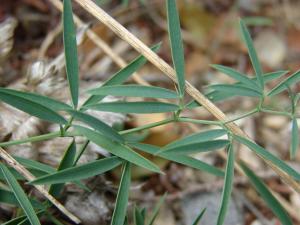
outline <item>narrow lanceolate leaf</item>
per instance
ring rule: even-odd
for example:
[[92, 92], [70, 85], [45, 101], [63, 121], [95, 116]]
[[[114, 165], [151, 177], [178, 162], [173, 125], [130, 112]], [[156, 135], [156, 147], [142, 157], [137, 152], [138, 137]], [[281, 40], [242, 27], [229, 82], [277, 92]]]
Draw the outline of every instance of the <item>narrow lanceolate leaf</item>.
[[4, 164], [0, 163], [0, 167], [5, 177], [7, 182], [11, 189], [14, 193], [21, 207], [32, 225], [40, 225], [39, 219], [38, 218], [30, 202], [25, 193], [17, 181], [8, 169]]
[[81, 112], [73, 110], [69, 111], [75, 119], [83, 122], [89, 126], [100, 132], [105, 136], [108, 138], [110, 138], [115, 141], [120, 142], [124, 142], [124, 140], [122, 136], [116, 131], [111, 127], [97, 118], [88, 114]]
[[269, 152], [265, 149], [253, 142], [245, 138], [238, 136], [234, 136], [234, 139], [243, 144], [247, 146], [248, 148], [256, 153], [265, 159], [270, 161], [282, 170], [288, 174], [296, 180], [300, 181], [300, 174], [288, 165], [283, 161], [278, 158]]
[[194, 221], [192, 225], [198, 225], [206, 210], [206, 208], [204, 208], [197, 217]]
[[[16, 206], [20, 206], [19, 202], [15, 196], [13, 192], [6, 190], [0, 188], [0, 202], [3, 203]], [[43, 204], [38, 202], [37, 200], [33, 199], [29, 199], [31, 203], [34, 208], [40, 208], [40, 209], [44, 208]]]
[[290, 71], [284, 70], [282, 71], [277, 71], [264, 74], [264, 80], [265, 82], [272, 81], [272, 80], [277, 79], [287, 74]]
[[99, 88], [93, 89], [88, 91], [88, 93], [95, 95], [100, 95], [107, 96], [105, 95], [121, 96], [134, 97], [157, 98], [174, 99], [178, 98], [178, 97], [177, 93], [171, 90], [163, 88], [153, 86], [135, 85], [115, 85], [113, 86], [104, 86]]
[[37, 161], [24, 158], [16, 156], [13, 156], [16, 160], [18, 162], [24, 166], [29, 169], [33, 169], [41, 171], [47, 173], [52, 173], [56, 171], [54, 168], [48, 165], [38, 162]]
[[247, 87], [237, 84], [218, 84], [214, 85], [211, 85], [208, 87], [216, 91], [227, 94], [227, 93], [242, 96], [255, 97], [259, 97], [263, 94], [262, 93]]
[[293, 118], [292, 123], [292, 134], [291, 143], [290, 156], [293, 160], [295, 157], [298, 149], [299, 143], [299, 133], [297, 119], [295, 118]]
[[80, 180], [95, 176], [106, 172], [113, 169], [118, 166], [123, 162], [123, 160], [119, 158], [114, 156], [115, 157], [111, 157], [90, 162], [83, 165], [77, 166], [62, 170], [56, 172], [52, 174], [46, 175], [35, 180], [29, 183], [34, 184], [55, 184], [69, 182], [77, 180]]
[[[153, 155], [157, 155], [160, 157], [186, 166], [202, 171], [212, 174], [216, 176], [223, 177], [225, 173], [221, 170], [213, 166], [194, 158], [188, 156], [182, 155], [178, 155], [170, 154], [163, 152], [162, 153], [159, 147], [152, 145], [140, 143], [131, 143], [130, 145], [133, 147], [145, 152]], [[161, 152], [159, 155], [157, 153]]]
[[28, 100], [44, 106], [55, 111], [61, 111], [69, 109], [71, 109], [71, 106], [67, 105], [67, 104], [51, 98], [34, 93], [28, 92], [19, 91], [11, 89], [4, 88], [0, 88], [0, 93], [9, 94], [7, 95], [17, 96]]
[[66, 66], [66, 71], [72, 100], [74, 108], [76, 108], [78, 104], [78, 88], [79, 84], [78, 67], [78, 57], [77, 50], [76, 33], [73, 18], [73, 14], [72, 9], [71, 0], [64, 0], [63, 3], [63, 35], [64, 47]]
[[299, 70], [284, 80], [270, 91], [268, 94], [268, 96], [273, 96], [278, 94], [282, 92], [288, 88], [290, 86], [294, 84], [295, 84], [300, 81], [300, 70]]
[[133, 150], [127, 146], [124, 145], [120, 143], [114, 142], [99, 133], [87, 128], [79, 126], [74, 126], [76, 130], [77, 131], [82, 135], [99, 146], [105, 149], [111, 153], [132, 163], [145, 168], [152, 171], [160, 173], [160, 171], [159, 167], [154, 164], [153, 163], [137, 153]]
[[167, 145], [166, 148], [175, 147], [199, 142], [203, 142], [207, 141], [212, 140], [219, 137], [224, 135], [228, 133], [227, 132], [225, 129], [215, 129], [211, 130], [205, 131], [198, 133], [197, 133], [184, 137], [183, 138], [170, 143], [170, 144]]
[[224, 222], [227, 211], [230, 201], [233, 184], [234, 174], [234, 150], [231, 143], [231, 145], [229, 147], [228, 153], [228, 157], [226, 167], [226, 171], [225, 175], [224, 184], [222, 195], [222, 201], [220, 209], [218, 216], [217, 225], [222, 225]]
[[159, 213], [159, 211], [167, 196], [167, 193], [165, 193], [160, 199], [156, 205], [155, 206], [152, 214], [149, 219], [149, 223], [148, 221], [147, 225], [153, 225], [155, 220], [157, 217]]
[[145, 219], [142, 213], [142, 209], [141, 211], [136, 205], [134, 208], [133, 218], [134, 216], [134, 224], [137, 225], [146, 225], [144, 224], [145, 220], [144, 222]]
[[108, 102], [95, 104], [91, 105], [87, 105], [86, 108], [102, 111], [114, 112], [119, 113], [135, 113], [142, 114], [155, 113], [172, 112], [176, 111], [180, 108], [177, 105], [169, 103], [155, 102], [123, 102], [119, 101], [117, 102]]
[[[59, 171], [72, 167], [75, 159], [76, 153], [76, 144], [74, 138], [73, 140], [66, 150], [64, 155], [57, 169], [57, 171]], [[59, 184], [58, 184], [50, 186], [49, 193], [55, 197], [58, 197], [64, 185], [63, 183]]]
[[124, 165], [123, 169], [120, 183], [116, 201], [115, 207], [112, 218], [111, 225], [123, 225], [125, 220], [129, 195], [130, 186], [131, 178], [131, 164], [127, 161]]
[[210, 65], [214, 68], [219, 71], [240, 82], [244, 84], [248, 87], [257, 91], [260, 92], [260, 88], [259, 87], [256, 83], [256, 82], [249, 78], [245, 75], [244, 75], [233, 69], [232, 68], [220, 65]]
[[20, 95], [17, 95], [13, 93], [5, 91], [1, 90], [3, 91], [0, 91], [0, 100], [18, 109], [31, 115], [47, 121], [55, 123], [64, 124], [67, 122], [63, 117], [53, 110], [43, 105], [28, 99], [27, 97], [24, 97]]
[[195, 153], [203, 152], [212, 151], [226, 147], [229, 143], [229, 141], [227, 140], [220, 139], [218, 140], [213, 140], [201, 142], [194, 142], [190, 144], [188, 144], [177, 146], [166, 147], [161, 150], [162, 151], [157, 154], [163, 153], [162, 152], [166, 154], [166, 153], [171, 154], [183, 154], [185, 155]]
[[167, 9], [168, 27], [170, 42], [171, 49], [173, 62], [175, 69], [177, 77], [179, 93], [181, 98], [183, 98], [185, 89], [185, 80], [184, 75], [185, 71], [184, 62], [184, 53], [182, 41], [181, 36], [181, 31], [179, 18], [176, 6], [176, 1], [174, 0], [167, 0]]
[[262, 91], [264, 88], [264, 83], [263, 72], [258, 58], [249, 32], [243, 20], [240, 20], [240, 25], [243, 37], [245, 42], [248, 49], [248, 53], [254, 70], [257, 78], [258, 84]]
[[[102, 87], [106, 86], [119, 85], [123, 83], [135, 72], [144, 65], [147, 61], [147, 59], [143, 56], [141, 55], [128, 64], [128, 65], [120, 70], [116, 73], [101, 86]], [[93, 95], [82, 105], [94, 104], [102, 100], [105, 96]], [[156, 51], [160, 48], [160, 44], [156, 44], [158, 45], [154, 45], [151, 49], [154, 51]]]
[[261, 196], [264, 200], [268, 206], [279, 219], [283, 225], [292, 225], [293, 223], [292, 221], [283, 207], [272, 194], [268, 189], [267, 187], [260, 178], [256, 176], [254, 172], [244, 164], [240, 163], [241, 166], [243, 170], [256, 190]]

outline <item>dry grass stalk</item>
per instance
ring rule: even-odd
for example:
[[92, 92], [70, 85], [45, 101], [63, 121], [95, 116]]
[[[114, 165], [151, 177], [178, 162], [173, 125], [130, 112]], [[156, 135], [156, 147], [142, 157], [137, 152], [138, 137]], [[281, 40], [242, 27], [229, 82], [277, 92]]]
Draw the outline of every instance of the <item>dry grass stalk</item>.
[[[20, 164], [2, 148], [0, 146], [0, 155], [6, 162], [9, 165], [15, 169], [29, 181], [32, 181], [36, 179], [36, 177], [32, 174], [24, 167]], [[78, 225], [81, 222], [76, 216], [71, 213], [58, 201], [51, 195], [48, 192], [45, 188], [44, 186], [39, 185], [35, 185], [35, 188], [46, 198], [54, 205], [65, 215]]]

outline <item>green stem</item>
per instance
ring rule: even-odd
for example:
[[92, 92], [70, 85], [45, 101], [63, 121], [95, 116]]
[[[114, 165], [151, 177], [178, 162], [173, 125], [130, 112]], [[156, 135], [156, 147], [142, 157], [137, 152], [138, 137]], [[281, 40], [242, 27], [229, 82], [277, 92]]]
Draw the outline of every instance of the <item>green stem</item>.
[[14, 145], [22, 144], [30, 142], [37, 142], [46, 140], [61, 136], [61, 132], [59, 131], [55, 132], [53, 132], [37, 136], [27, 138], [19, 140], [16, 140], [5, 142], [0, 143], [0, 147], [6, 147]]
[[194, 123], [199, 124], [212, 125], [216, 125], [220, 126], [222, 125], [220, 121], [216, 121], [202, 120], [188, 118], [182, 117], [180, 117], [176, 120], [179, 122], [183, 122]]
[[290, 117], [292, 116], [290, 113], [282, 111], [278, 111], [270, 110], [262, 108], [260, 110], [261, 112], [273, 114], [278, 115]]
[[238, 120], [242, 119], [258, 112], [259, 110], [260, 109], [256, 108], [252, 110], [247, 113], [246, 113], [235, 118], [231, 119], [227, 121], [222, 122], [224, 125]]
[[132, 133], [140, 131], [147, 129], [148, 129], [159, 126], [169, 123], [174, 122], [174, 118], [168, 118], [170, 119], [166, 119], [158, 122], [153, 123], [138, 127], [122, 131], [118, 132], [122, 135], [125, 134]]

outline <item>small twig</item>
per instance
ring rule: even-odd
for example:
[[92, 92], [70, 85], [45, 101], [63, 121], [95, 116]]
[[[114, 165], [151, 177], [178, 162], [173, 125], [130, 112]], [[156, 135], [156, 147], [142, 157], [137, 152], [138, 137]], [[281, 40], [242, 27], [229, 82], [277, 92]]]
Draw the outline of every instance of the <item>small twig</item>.
[[[29, 181], [33, 181], [37, 178], [32, 174], [24, 167], [19, 163], [2, 148], [0, 146], [0, 156], [3, 160], [17, 171]], [[80, 224], [81, 222], [77, 217], [70, 212], [58, 201], [51, 195], [50, 195], [43, 185], [35, 185], [34, 187], [46, 198], [54, 205], [65, 215], [70, 219], [77, 224]]]

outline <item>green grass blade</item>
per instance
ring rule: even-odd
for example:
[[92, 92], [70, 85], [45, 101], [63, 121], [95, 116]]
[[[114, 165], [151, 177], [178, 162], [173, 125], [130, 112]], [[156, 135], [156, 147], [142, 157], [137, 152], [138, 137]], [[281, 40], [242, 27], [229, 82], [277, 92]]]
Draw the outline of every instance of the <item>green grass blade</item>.
[[161, 150], [162, 151], [158, 153], [158, 155], [162, 153], [162, 152], [166, 154], [166, 153], [171, 154], [182, 154], [186, 155], [187, 154], [203, 152], [212, 151], [225, 147], [229, 144], [229, 140], [219, 139], [217, 140], [213, 140], [201, 142], [194, 142], [190, 144], [183, 145], [171, 147], [166, 147]]
[[295, 84], [300, 81], [300, 70], [299, 70], [284, 80], [271, 90], [268, 94], [268, 96], [273, 96], [278, 94], [282, 92], [287, 89], [287, 87], [291, 86], [291, 85]]
[[32, 225], [40, 225], [39, 219], [38, 218], [30, 202], [25, 193], [17, 181], [8, 169], [4, 164], [0, 163], [0, 167], [5, 177], [7, 182], [11, 189], [14, 193], [21, 207]]
[[[73, 139], [73, 140], [69, 146], [68, 146], [62, 159], [57, 169], [57, 171], [59, 171], [72, 167], [75, 159], [76, 153], [76, 144], [74, 138]], [[59, 184], [51, 185], [49, 189], [49, 193], [55, 197], [58, 197], [62, 189], [63, 189], [64, 183]]]
[[[135, 72], [144, 65], [147, 61], [147, 59], [143, 56], [141, 55], [128, 64], [128, 65], [120, 70], [116, 73], [101, 86], [102, 87], [106, 86], [119, 85], [123, 83]], [[92, 95], [83, 105], [83, 106], [91, 104], [94, 104], [102, 100], [105, 96]], [[160, 47], [160, 43], [155, 45], [151, 48], [153, 51], [157, 51]]]
[[140, 166], [149, 170], [152, 171], [159, 173], [161, 172], [158, 166], [157, 166], [147, 159], [137, 153], [127, 146], [124, 145], [120, 143], [114, 142], [108, 139], [99, 133], [87, 128], [79, 126], [74, 126], [77, 131], [82, 135], [99, 146], [105, 149], [109, 152], [136, 165]]
[[176, 147], [180, 146], [194, 143], [207, 141], [212, 140], [219, 137], [224, 135], [228, 133], [227, 132], [225, 129], [212, 129], [214, 130], [209, 130], [198, 133], [193, 134], [182, 138], [173, 142], [172, 142], [165, 147], [167, 148], [172, 147]]
[[218, 216], [217, 223], [217, 225], [222, 225], [224, 222], [227, 211], [230, 201], [233, 186], [234, 172], [234, 158], [235, 158], [234, 154], [234, 150], [231, 143], [228, 149], [228, 157], [226, 166], [226, 170], [224, 182], [224, 185], [222, 193], [222, 201]]
[[8, 94], [9, 95], [16, 96], [20, 97], [44, 106], [54, 111], [61, 111], [69, 109], [71, 109], [71, 106], [67, 105], [67, 104], [51, 98], [34, 93], [30, 92], [25, 92], [11, 89], [5, 88], [1, 88], [0, 86], [0, 93]]
[[181, 33], [179, 17], [176, 6], [176, 1], [174, 0], [167, 0], [167, 9], [168, 27], [170, 42], [171, 49], [173, 62], [175, 69], [177, 77], [179, 93], [180, 97], [182, 98], [184, 97], [185, 87], [185, 70], [184, 53], [182, 40], [181, 35]]
[[55, 123], [64, 124], [67, 122], [64, 118], [53, 110], [40, 104], [28, 99], [27, 98], [20, 95], [17, 95], [13, 93], [6, 91], [2, 89], [0, 92], [0, 100], [18, 109], [31, 115], [47, 121]]
[[211, 85], [208, 87], [214, 90], [223, 93], [227, 93], [236, 95], [241, 96], [255, 97], [259, 97], [263, 94], [259, 92], [250, 88], [237, 84], [218, 84], [214, 85]]
[[[3, 225], [18, 225], [24, 221], [25, 220], [27, 220], [27, 217], [25, 216], [21, 216], [14, 218], [2, 224]], [[40, 210], [35, 213], [39, 216], [42, 216], [45, 212], [45, 210]], [[29, 224], [28, 222], [27, 225]]]
[[147, 225], [153, 225], [155, 220], [157, 217], [159, 213], [159, 211], [167, 196], [167, 193], [165, 193], [160, 199], [154, 208], [153, 212], [149, 219], [149, 223], [148, 221]]
[[[161, 152], [158, 156], [165, 159], [193, 168], [202, 171], [212, 174], [216, 176], [223, 177], [225, 173], [221, 170], [213, 166], [194, 158], [188, 156], [182, 155], [177, 155]], [[142, 151], [153, 155], [157, 155], [161, 150], [159, 147], [147, 144], [139, 143], [130, 143], [131, 146]]]
[[113, 169], [118, 166], [124, 161], [117, 157], [110, 157], [108, 158], [102, 159], [87, 163], [86, 164], [73, 167], [58, 171], [52, 174], [46, 175], [42, 177], [40, 177], [29, 183], [34, 184], [55, 184], [69, 182], [77, 180], [80, 180], [95, 176], [106, 172]]
[[93, 95], [104, 95], [102, 96], [110, 95], [117, 96], [136, 97], [155, 98], [174, 99], [178, 98], [178, 97], [177, 93], [171, 90], [163, 88], [153, 86], [135, 85], [116, 85], [112, 86], [105, 86], [98, 88], [92, 89], [87, 92]]
[[125, 220], [129, 195], [131, 178], [131, 164], [127, 161], [124, 165], [121, 179], [117, 196], [115, 207], [112, 218], [111, 225], [123, 225]]
[[248, 148], [256, 153], [265, 159], [270, 161], [273, 163], [282, 170], [288, 174], [296, 180], [300, 181], [300, 174], [288, 165], [283, 161], [278, 158], [263, 148], [255, 143], [245, 138], [238, 136], [234, 136], [234, 139], [248, 147]]
[[277, 200], [268, 189], [266, 185], [262, 182], [260, 178], [256, 176], [254, 172], [243, 163], [240, 163], [241, 166], [243, 170], [256, 190], [261, 196], [264, 200], [268, 206], [279, 219], [283, 225], [292, 225], [293, 223], [289, 216], [288, 215], [285, 210]]
[[256, 82], [249, 78], [245, 75], [244, 75], [233, 69], [229, 67], [213, 64], [215, 65], [211, 65], [213, 68], [219, 71], [240, 82], [244, 84], [248, 87], [257, 91], [260, 92], [260, 90], [259, 86], [257, 86]]
[[198, 225], [198, 224], [203, 216], [206, 210], [206, 208], [204, 208], [197, 217], [194, 221], [192, 225]]
[[264, 88], [264, 83], [263, 72], [258, 58], [249, 32], [243, 20], [240, 20], [240, 26], [243, 37], [244, 40], [248, 49], [248, 53], [254, 70], [257, 78], [258, 84], [262, 91]]
[[295, 158], [298, 148], [299, 144], [299, 132], [297, 120], [296, 118], [293, 118], [292, 123], [292, 133], [290, 153], [290, 158], [293, 159]]
[[108, 102], [95, 104], [91, 105], [87, 105], [86, 108], [95, 110], [111, 112], [122, 113], [137, 113], [142, 114], [157, 113], [170, 112], [174, 112], [178, 110], [179, 108], [177, 105], [169, 103], [157, 102], [128, 102], [119, 101], [115, 102]]
[[66, 69], [67, 77], [69, 85], [72, 101], [74, 108], [77, 108], [78, 103], [79, 81], [79, 74], [77, 46], [76, 37], [76, 31], [73, 19], [73, 16], [71, 0], [64, 0], [63, 3], [63, 34], [64, 48], [66, 65]]
[[271, 81], [275, 79], [277, 79], [287, 74], [290, 71], [284, 70], [280, 71], [277, 71], [264, 74], [264, 78], [265, 82], [267, 82]]
[[82, 112], [71, 110], [73, 111], [69, 111], [75, 119], [83, 122], [89, 126], [100, 132], [102, 134], [108, 138], [110, 138], [118, 142], [124, 142], [124, 140], [122, 136], [116, 131], [111, 127], [97, 118], [88, 114]]

